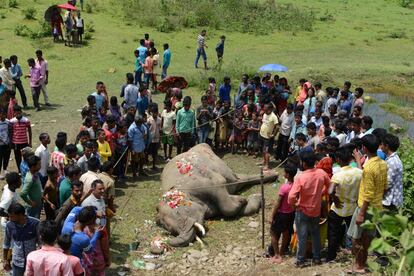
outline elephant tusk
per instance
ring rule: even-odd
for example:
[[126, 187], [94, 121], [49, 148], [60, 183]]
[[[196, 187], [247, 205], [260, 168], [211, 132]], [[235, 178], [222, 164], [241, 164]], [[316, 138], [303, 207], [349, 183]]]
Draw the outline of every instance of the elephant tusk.
[[196, 227], [201, 233], [203, 238], [205, 236], [206, 232], [204, 226], [203, 227], [200, 223], [196, 222], [194, 223], [194, 227]]
[[204, 247], [204, 243], [201, 239], [201, 238], [196, 235], [195, 240], [196, 238], [196, 241], [200, 243], [202, 247]]

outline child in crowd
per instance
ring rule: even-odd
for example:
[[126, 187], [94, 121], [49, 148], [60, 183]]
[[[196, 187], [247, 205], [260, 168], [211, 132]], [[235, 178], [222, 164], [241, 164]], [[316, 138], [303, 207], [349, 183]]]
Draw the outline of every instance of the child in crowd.
[[253, 155], [257, 158], [258, 152], [258, 140], [260, 128], [260, 122], [258, 118], [258, 114], [254, 111], [252, 114], [252, 119], [249, 121], [247, 130], [248, 132], [247, 139], [247, 143], [248, 155]]
[[56, 216], [56, 212], [58, 209], [58, 172], [57, 168], [53, 167], [54, 166], [49, 166], [47, 169], [48, 180], [47, 181], [43, 191], [43, 196], [44, 208], [47, 221], [48, 220], [54, 220]]
[[[164, 154], [164, 159], [168, 162], [171, 158], [172, 160], [172, 151], [174, 143], [174, 133], [176, 117], [176, 113], [172, 110], [172, 105], [171, 101], [167, 100], [165, 101], [164, 102], [164, 109], [161, 115], [162, 121], [161, 120], [162, 130], [162, 138], [161, 138], [163, 146]], [[167, 152], [167, 147], [168, 149], [168, 155]]]
[[232, 134], [229, 140], [232, 149], [232, 153], [235, 154], [241, 148], [244, 141], [243, 136], [244, 131], [245, 129], [242, 112], [237, 112], [237, 113], [233, 121], [233, 127]]
[[106, 135], [104, 130], [103, 129], [99, 129], [101, 130], [98, 130], [98, 141], [97, 139], [98, 147], [98, 151], [101, 158], [101, 161], [102, 163], [107, 161], [111, 158], [112, 154], [112, 152], [109, 144], [106, 139]]
[[10, 97], [7, 112], [7, 119], [9, 119], [9, 120], [13, 118], [15, 113], [15, 107], [19, 105], [18, 104], [16, 97], [15, 99], [15, 91], [12, 90], [8, 92]]
[[160, 145], [160, 140], [161, 128], [162, 120], [159, 115], [158, 105], [154, 104], [153, 104], [151, 109], [150, 112], [150, 116], [148, 117], [149, 133], [150, 131], [151, 140], [148, 149], [149, 156], [150, 154], [152, 158], [152, 169], [155, 170], [159, 170], [156, 166], [157, 159], [158, 155], [157, 153]]
[[208, 104], [212, 107], [214, 107], [216, 100], [216, 82], [215, 78], [211, 77], [208, 78], [209, 84], [208, 88], [206, 92], [207, 100]]
[[71, 255], [71, 251], [70, 251], [72, 243], [70, 234], [63, 234], [65, 235], [60, 235], [58, 238], [58, 242], [57, 242], [59, 246], [62, 250], [65, 255], [69, 258], [74, 276], [83, 276], [84, 274], [84, 269], [83, 269], [79, 258], [75, 256]]
[[11, 204], [18, 203], [18, 195], [16, 191], [21, 187], [22, 181], [21, 183], [21, 178], [17, 172], [10, 172], [5, 176], [6, 182], [7, 184], [3, 187], [2, 194], [0, 202], [0, 207], [1, 225], [2, 227], [6, 227], [6, 225], [9, 219], [8, 218], [8, 208], [9, 208]]
[[14, 118], [10, 119], [11, 133], [11, 143], [13, 144], [14, 154], [16, 162], [17, 167], [20, 171], [21, 156], [22, 158], [21, 151], [22, 149], [28, 146], [32, 147], [32, 132], [30, 120], [27, 117], [23, 116], [22, 109], [20, 106], [14, 106]]
[[5, 117], [7, 117], [7, 113], [5, 109], [1, 108], [0, 109], [0, 172], [1, 172], [0, 176], [0, 180], [4, 179], [8, 172], [7, 170], [11, 152], [10, 141], [10, 125], [9, 120]]
[[[292, 165], [284, 167], [284, 175], [286, 182], [279, 187], [278, 199], [276, 205], [274, 206], [270, 221], [271, 227], [271, 235], [272, 245], [274, 253], [274, 257], [272, 258], [272, 262], [277, 263], [282, 263], [282, 257], [288, 252], [288, 248], [293, 232], [293, 225], [295, 217], [295, 210], [288, 202], [288, 196], [293, 184], [294, 178], [297, 172], [297, 168]], [[279, 240], [282, 235], [282, 242], [279, 248]]]
[[117, 165], [114, 169], [115, 174], [117, 175], [119, 179], [125, 179], [125, 172], [126, 168], [127, 156], [128, 153], [126, 152], [128, 145], [128, 139], [127, 135], [128, 127], [126, 123], [122, 121], [118, 124], [117, 131], [117, 132], [112, 135], [112, 139], [114, 146], [114, 160]]
[[116, 122], [119, 122], [122, 116], [121, 113], [121, 109], [116, 96], [112, 96], [110, 99], [110, 103], [109, 110], [111, 114], [115, 119]]
[[85, 130], [81, 130], [83, 131], [80, 131], [77, 137], [77, 141], [76, 145], [77, 149], [77, 156], [79, 157], [83, 155], [85, 143], [88, 141], [89, 141], [90, 137], [89, 132]]

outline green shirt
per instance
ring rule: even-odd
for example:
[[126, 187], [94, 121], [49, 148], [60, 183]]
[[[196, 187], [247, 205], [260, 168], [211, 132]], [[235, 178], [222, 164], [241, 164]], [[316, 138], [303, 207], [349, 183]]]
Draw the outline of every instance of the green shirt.
[[40, 180], [39, 175], [38, 173], [34, 175], [29, 171], [26, 175], [23, 188], [20, 195], [23, 200], [28, 204], [29, 204], [29, 200], [35, 202], [36, 202], [37, 206], [41, 206], [42, 200], [42, 189]]
[[184, 107], [177, 112], [176, 127], [176, 129], [178, 133], [192, 133], [196, 130], [194, 130], [195, 126], [195, 114], [193, 110], [190, 109], [186, 111]]
[[77, 154], [78, 156], [82, 156], [84, 151], [84, 148], [82, 144], [80, 143], [79, 143], [76, 145], [77, 149]]
[[66, 201], [71, 195], [72, 185], [69, 179], [70, 178], [65, 177], [61, 182], [59, 188], [59, 201], [62, 206]]

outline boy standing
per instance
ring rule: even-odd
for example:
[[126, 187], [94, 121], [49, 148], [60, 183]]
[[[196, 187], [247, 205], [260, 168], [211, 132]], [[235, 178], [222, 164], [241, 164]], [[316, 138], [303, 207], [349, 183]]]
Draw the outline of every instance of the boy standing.
[[11, 152], [10, 143], [10, 123], [8, 119], [6, 118], [7, 116], [7, 112], [4, 108], [0, 108], [0, 171], [2, 170], [1, 174], [0, 175], [0, 180], [4, 179], [6, 175], [8, 172], [7, 170], [10, 156]]
[[29, 58], [27, 62], [28, 62], [28, 66], [30, 67], [30, 74], [26, 75], [25, 78], [30, 78], [30, 84], [32, 95], [33, 102], [35, 109], [35, 111], [40, 111], [39, 99], [40, 93], [42, 89], [42, 81], [45, 77], [42, 73], [40, 66], [36, 65], [35, 61], [33, 58]]
[[205, 70], [208, 70], [207, 63], [207, 56], [205, 50], [207, 48], [208, 48], [205, 42], [206, 32], [206, 30], [202, 30], [200, 34], [198, 35], [197, 40], [198, 47], [197, 49], [197, 53], [195, 61], [195, 68], [198, 68], [198, 62], [201, 55], [204, 61]]
[[268, 168], [269, 160], [270, 156], [269, 151], [271, 151], [273, 147], [273, 140], [278, 130], [278, 124], [279, 122], [277, 116], [273, 112], [273, 106], [270, 104], [266, 104], [264, 108], [264, 112], [262, 120], [262, 124], [260, 130], [259, 142], [262, 150], [263, 156], [263, 170], [266, 171], [270, 168]]
[[397, 151], [400, 145], [399, 139], [397, 136], [390, 134], [386, 134], [383, 139], [381, 147], [383, 151], [387, 156], [386, 160], [388, 168], [387, 178], [388, 182], [388, 188], [385, 193], [382, 203], [385, 208], [390, 210], [395, 211], [402, 206], [403, 202], [403, 165], [398, 155]]
[[230, 98], [231, 90], [231, 82], [230, 77], [226, 76], [225, 76], [223, 81], [225, 82], [220, 86], [219, 91], [219, 97], [222, 103], [227, 102], [231, 103], [231, 96]]
[[[164, 109], [161, 115], [162, 121], [161, 126], [162, 124], [162, 140], [164, 151], [164, 157], [166, 161], [167, 161], [172, 158], [172, 151], [174, 143], [174, 135], [173, 131], [176, 119], [176, 114], [172, 109], [172, 105], [171, 101], [165, 99], [164, 104]], [[168, 156], [167, 153], [167, 145], [168, 147]]]
[[[3, 268], [7, 271], [13, 270], [13, 276], [23, 276], [25, 271], [26, 259], [29, 253], [35, 250], [39, 242], [38, 237], [38, 230], [39, 220], [35, 218], [25, 215], [25, 209], [20, 203], [14, 203], [8, 208], [9, 222], [7, 223], [4, 235], [3, 252]], [[9, 259], [9, 250], [12, 250], [12, 260]]]
[[3, 228], [7, 226], [6, 225], [8, 221], [8, 208], [9, 208], [11, 204], [18, 203], [18, 195], [15, 191], [20, 188], [22, 183], [21, 184], [21, 179], [20, 175], [16, 172], [11, 172], [6, 175], [6, 183], [7, 183], [3, 188], [3, 190], [0, 202], [0, 207], [1, 225]]
[[137, 177], [137, 167], [139, 167], [139, 173], [144, 174], [143, 168], [145, 157], [145, 152], [146, 145], [145, 140], [146, 142], [148, 134], [147, 129], [143, 126], [144, 118], [139, 114], [135, 116], [135, 120], [128, 129], [128, 140], [132, 155], [132, 161], [133, 177]]
[[20, 78], [23, 76], [22, 70], [20, 64], [18, 64], [18, 58], [15, 54], [10, 57], [11, 64], [12, 64], [10, 69], [12, 77], [15, 83], [14, 85], [18, 90], [20, 94], [22, 102], [24, 108], [27, 108], [27, 99], [25, 93], [25, 91]]
[[34, 217], [39, 219], [42, 208], [42, 188], [38, 172], [40, 169], [41, 164], [40, 163], [40, 158], [34, 155], [28, 158], [27, 163], [28, 161], [29, 171], [26, 175], [24, 182], [23, 188], [20, 195], [23, 200], [27, 205], [26, 209], [29, 216]]
[[42, 92], [44, 97], [45, 103], [46, 106], [50, 106], [47, 89], [46, 87], [48, 83], [49, 72], [48, 67], [48, 62], [43, 57], [42, 51], [41, 50], [37, 50], [36, 53], [37, 58], [36, 61], [36, 66], [40, 67], [41, 74], [43, 77], [41, 81], [40, 80], [41, 90]]
[[216, 50], [218, 61], [220, 63], [221, 63], [223, 58], [224, 52], [224, 45], [226, 37], [223, 34], [221, 37], [220, 35], [220, 40], [216, 46], [215, 50]]
[[349, 227], [354, 211], [357, 206], [358, 192], [360, 183], [362, 176], [362, 169], [351, 167], [350, 163], [352, 160], [352, 153], [347, 148], [340, 148], [335, 152], [336, 161], [341, 167], [340, 171], [334, 174], [332, 178], [332, 182], [330, 190], [331, 198], [334, 200], [328, 215], [328, 254], [326, 259], [327, 263], [336, 259], [337, 252], [345, 234], [345, 226], [343, 222]]
[[[376, 231], [365, 229], [361, 227], [365, 220], [369, 220], [371, 217], [367, 212], [370, 206], [379, 210], [383, 210], [382, 202], [384, 193], [387, 189], [387, 163], [377, 156], [377, 152], [380, 142], [378, 138], [371, 134], [367, 134], [362, 139], [362, 152], [367, 155], [368, 159], [364, 164], [362, 180], [360, 184], [357, 207], [353, 215], [350, 226], [347, 234], [353, 238], [352, 247], [356, 262], [348, 272], [353, 273], [365, 273], [366, 263], [368, 254], [368, 250], [371, 240], [375, 237]], [[362, 167], [361, 162], [361, 156], [358, 154], [353, 154], [360, 168]]]
[[199, 143], [205, 143], [209, 132], [210, 126], [209, 122], [213, 119], [213, 112], [212, 108], [208, 105], [207, 101], [207, 97], [208, 96], [204, 95], [201, 97], [201, 101], [202, 105], [197, 108], [198, 133]]
[[29, 119], [22, 115], [22, 110], [20, 106], [15, 106], [14, 111], [14, 115], [15, 117], [10, 120], [11, 130], [12, 131], [11, 136], [12, 147], [13, 147], [17, 167], [20, 173], [20, 165], [22, 158], [21, 154], [21, 150], [26, 147], [31, 147], [32, 143], [32, 134], [31, 125]]
[[195, 115], [194, 110], [190, 109], [191, 105], [191, 97], [187, 96], [183, 98], [183, 107], [177, 112], [177, 116], [176, 129], [179, 136], [179, 143], [177, 149], [177, 154], [188, 151], [192, 147], [194, 143], [193, 138], [193, 134], [195, 130]]
[[167, 77], [167, 70], [170, 64], [171, 58], [171, 52], [169, 48], [169, 44], [167, 43], [166, 42], [163, 46], [164, 49], [163, 58], [162, 73], [161, 78], [164, 79]]
[[158, 149], [160, 145], [161, 121], [162, 121], [159, 115], [158, 106], [155, 104], [153, 104], [147, 122], [149, 124], [149, 128], [151, 140], [148, 148], [148, 152], [152, 157], [152, 163], [153, 161], [152, 168], [153, 170], [157, 170], [156, 163], [158, 155]]
[[39, 172], [41, 180], [42, 185], [43, 187], [46, 183], [48, 177], [47, 174], [47, 169], [49, 165], [50, 157], [50, 152], [49, 152], [47, 147], [50, 142], [50, 136], [46, 133], [41, 133], [39, 136], [39, 140], [41, 143], [37, 149], [36, 148], [35, 155], [38, 156], [41, 160], [41, 168]]
[[292, 129], [294, 121], [294, 115], [293, 111], [294, 107], [293, 104], [288, 104], [286, 110], [285, 109], [280, 117], [280, 124], [281, 122], [280, 130], [277, 147], [275, 158], [280, 160], [282, 161], [286, 159], [288, 154], [289, 142], [288, 142]]
[[[282, 262], [282, 256], [287, 253], [291, 235], [293, 232], [293, 226], [295, 215], [295, 211], [292, 206], [288, 202], [288, 196], [290, 191], [292, 187], [294, 178], [297, 172], [297, 167], [286, 166], [284, 170], [285, 173], [284, 176], [287, 181], [286, 183], [282, 184], [279, 190], [279, 196], [276, 204], [273, 210], [271, 220], [271, 232], [272, 246], [275, 253], [274, 257], [272, 259], [273, 262], [278, 263]], [[282, 237], [282, 243], [279, 251], [279, 241], [281, 235]]]
[[329, 187], [330, 183], [330, 179], [326, 172], [320, 169], [315, 168], [316, 157], [313, 152], [304, 152], [300, 154], [300, 164], [304, 171], [299, 175], [295, 177], [293, 185], [289, 193], [288, 200], [288, 204], [296, 206], [295, 222], [297, 234], [298, 242], [297, 258], [296, 265], [301, 268], [305, 265], [306, 245], [308, 236], [308, 232], [310, 232], [312, 243], [312, 256], [315, 264], [321, 264], [320, 250], [321, 252], [319, 220], [320, 221], [322, 197], [325, 187]]

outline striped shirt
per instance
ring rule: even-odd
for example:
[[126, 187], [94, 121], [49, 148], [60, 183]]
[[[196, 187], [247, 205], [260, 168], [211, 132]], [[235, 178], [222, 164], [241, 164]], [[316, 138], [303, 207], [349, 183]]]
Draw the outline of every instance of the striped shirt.
[[204, 48], [205, 44], [205, 37], [200, 34], [199, 34], [197, 38], [198, 47], [200, 48]]
[[349, 166], [345, 166], [340, 169], [340, 171], [333, 175], [331, 182], [336, 185], [336, 195], [339, 199], [343, 207], [339, 208], [333, 203], [330, 210], [334, 211], [338, 216], [345, 217], [352, 216], [357, 206], [358, 192], [362, 176], [362, 170], [358, 168], [354, 168]]
[[57, 168], [58, 170], [58, 179], [63, 176], [64, 176], [65, 157], [65, 154], [62, 152], [58, 151], [54, 151], [51, 155], [50, 157], [52, 166]]
[[15, 144], [28, 144], [29, 141], [28, 136], [28, 130], [31, 126], [29, 119], [23, 116], [20, 120], [15, 117], [10, 120], [10, 122], [12, 130], [12, 143]]

